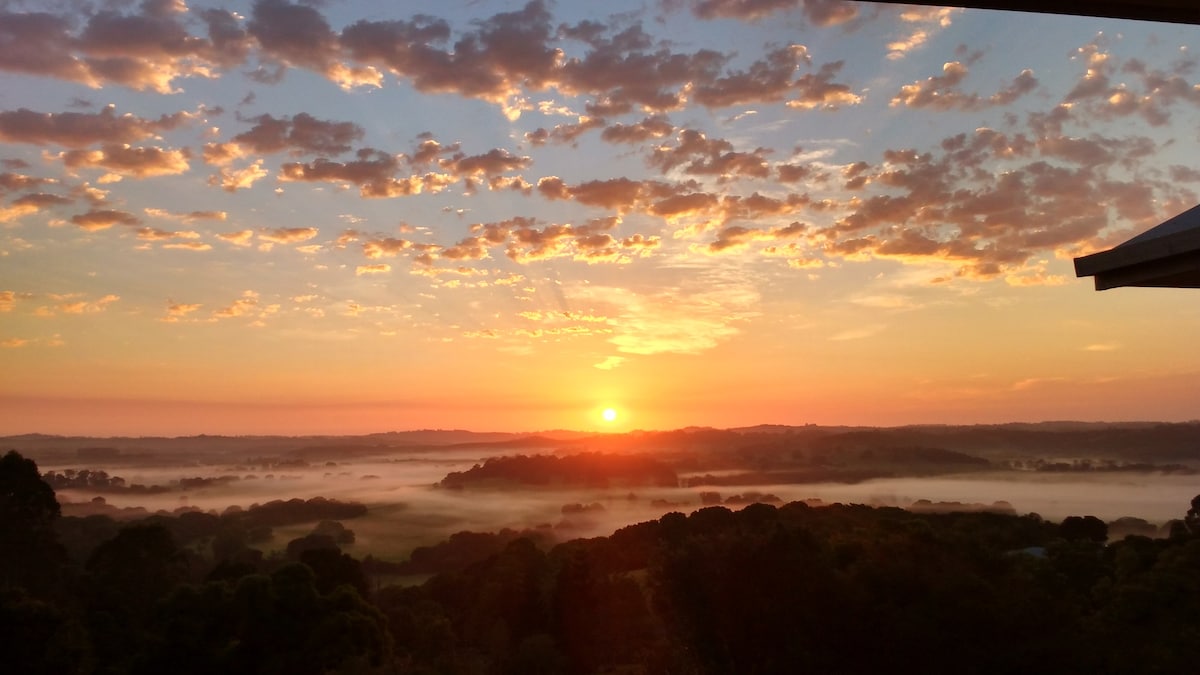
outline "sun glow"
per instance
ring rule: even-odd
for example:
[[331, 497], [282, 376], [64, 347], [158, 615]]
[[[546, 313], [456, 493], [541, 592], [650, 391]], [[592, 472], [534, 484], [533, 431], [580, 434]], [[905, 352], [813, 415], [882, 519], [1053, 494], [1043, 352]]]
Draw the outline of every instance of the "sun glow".
[[605, 408], [602, 412], [602, 418], [607, 422], [614, 422], [617, 418], [618, 415], [616, 410], [612, 408]]

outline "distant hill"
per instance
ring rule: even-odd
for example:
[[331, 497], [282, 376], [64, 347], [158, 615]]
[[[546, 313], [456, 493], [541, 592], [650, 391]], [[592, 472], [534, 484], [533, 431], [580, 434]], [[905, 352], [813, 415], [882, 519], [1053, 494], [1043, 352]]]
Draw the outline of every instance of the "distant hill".
[[691, 427], [679, 430], [599, 434], [561, 430], [523, 433], [431, 429], [342, 436], [246, 436], [118, 437], [104, 438], [34, 434], [0, 437], [0, 449], [14, 449], [38, 460], [79, 461], [93, 459], [97, 448], [103, 448], [105, 464], [125, 461], [178, 463], [182, 455], [195, 462], [232, 460], [253, 456], [284, 456], [309, 460], [345, 458], [400, 453], [422, 449], [448, 449], [578, 451], [582, 450], [612, 453], [655, 453], [702, 458], [754, 456], [774, 464], [781, 457], [810, 457], [822, 453], [884, 451], [905, 448], [939, 449], [994, 461], [1027, 458], [1112, 460], [1126, 462], [1164, 462], [1200, 464], [1200, 422], [1176, 423], [1104, 423], [1056, 421], [1052, 422], [960, 426], [920, 425], [897, 427], [843, 427], [764, 425], [726, 429]]

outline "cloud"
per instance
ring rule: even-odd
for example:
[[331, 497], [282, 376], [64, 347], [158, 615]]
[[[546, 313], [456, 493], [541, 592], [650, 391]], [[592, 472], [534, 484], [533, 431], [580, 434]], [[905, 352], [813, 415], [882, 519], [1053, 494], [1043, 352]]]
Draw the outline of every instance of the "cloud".
[[166, 315], [159, 320], [165, 323], [176, 323], [185, 320], [188, 315], [200, 309], [203, 304], [195, 303], [177, 303], [168, 301], [167, 310]]
[[[137, 12], [98, 11], [85, 19], [82, 29], [74, 33], [71, 19], [49, 13], [3, 14], [0, 69], [67, 79], [95, 87], [111, 82], [138, 89], [171, 94], [179, 80], [191, 77], [213, 78], [258, 56], [259, 68], [252, 75], [265, 82], [276, 81], [291, 67], [308, 69], [343, 87], [382, 87], [385, 72], [410, 83], [420, 93], [451, 93], [496, 104], [512, 119], [534, 107], [527, 98], [533, 93], [554, 90], [568, 96], [583, 96], [593, 100], [579, 122], [531, 137], [571, 142], [581, 133], [604, 125], [604, 117], [640, 107], [656, 113], [679, 108], [694, 91], [703, 105], [724, 106], [740, 102], [777, 100], [782, 88], [809, 90], [798, 99], [803, 108], [850, 103], [844, 94], [832, 101], [825, 78], [787, 80], [788, 47], [744, 71], [722, 73], [730, 57], [711, 49], [680, 53], [667, 43], [658, 43], [638, 25], [602, 27], [594, 22], [557, 25], [543, 1], [529, 2], [519, 10], [496, 13], [455, 34], [445, 20], [419, 15], [409, 20], [358, 20], [337, 32], [317, 5], [271, 0], [256, 0], [244, 27], [236, 14], [219, 9], [190, 10], [181, 3], [144, 3]], [[778, 9], [797, 7], [816, 26], [843, 23], [858, 15], [855, 5], [828, 0], [735, 2], [726, 0], [694, 4], [697, 16], [759, 18]], [[260, 127], [235, 143], [277, 140], [280, 130], [264, 115]], [[289, 147], [307, 152], [331, 153], [306, 147], [302, 141]], [[574, 54], [570, 43], [584, 43], [586, 52]], [[817, 105], [812, 86], [827, 90]], [[291, 119], [292, 132], [300, 121], [313, 121], [299, 116]], [[332, 145], [345, 152], [345, 136]], [[188, 32], [201, 26], [205, 33]]]
[[132, 176], [140, 178], [182, 174], [189, 170], [188, 160], [190, 153], [186, 150], [168, 150], [152, 147], [141, 147], [135, 148], [128, 145], [108, 145], [99, 150], [69, 150], [60, 155], [66, 167], [73, 169], [82, 168], [101, 168], [119, 175]]
[[665, 173], [678, 168], [686, 175], [712, 175], [724, 180], [737, 177], [766, 178], [770, 172], [765, 156], [769, 152], [762, 147], [750, 152], [737, 152], [729, 141], [718, 139], [710, 139], [703, 133], [693, 130], [683, 130], [678, 135], [674, 146], [662, 145], [654, 149], [654, 153], [647, 159], [647, 163]]
[[104, 230], [116, 225], [126, 225], [131, 226], [140, 224], [141, 220], [132, 214], [123, 211], [108, 209], [94, 209], [85, 213], [76, 215], [71, 217], [71, 222], [90, 232]]
[[901, 11], [900, 18], [906, 24], [916, 24], [906, 36], [892, 42], [887, 45], [889, 51], [886, 57], [890, 60], [898, 60], [904, 58], [910, 53], [926, 44], [931, 37], [941, 30], [951, 25], [953, 15], [962, 11], [962, 8], [905, 6]]
[[186, 7], [180, 2], [144, 2], [138, 14], [125, 14], [109, 10], [99, 11], [87, 17], [80, 31], [74, 32], [75, 18], [44, 12], [17, 13], [0, 11], [0, 70], [68, 80], [96, 88], [110, 82], [141, 90], [172, 94], [174, 79], [192, 76], [210, 77], [215, 64], [233, 65], [245, 55], [237, 51], [231, 21], [220, 22], [221, 12], [212, 9], [202, 14], [208, 18], [212, 40], [190, 35], [185, 26]]
[[403, 251], [413, 248], [413, 242], [407, 240], [396, 238], [383, 238], [365, 241], [363, 244], [364, 255], [369, 259], [378, 259], [384, 257], [394, 257]]
[[18, 13], [4, 12], [0, 14], [0, 70], [52, 77], [90, 84], [96, 83], [85, 63], [71, 54], [68, 46], [72, 42], [71, 23], [67, 18], [44, 12]]
[[854, 93], [848, 85], [835, 82], [834, 78], [844, 65], [843, 60], [822, 65], [816, 74], [810, 73], [798, 78], [793, 89], [797, 96], [786, 101], [787, 107], [810, 110], [816, 109], [827, 110], [836, 110], [844, 106], [858, 105], [864, 98], [859, 94]]
[[248, 229], [234, 232], [222, 233], [217, 233], [216, 237], [221, 240], [239, 247], [247, 247], [251, 245], [254, 234], [253, 230]]
[[224, 211], [217, 211], [213, 210], [205, 211], [193, 211], [184, 213], [168, 211], [164, 209], [147, 207], [142, 210], [149, 216], [179, 221], [189, 223], [200, 221], [226, 221], [228, 217], [228, 213]]
[[636, 292], [631, 289], [596, 285], [569, 288], [566, 294], [569, 301], [596, 307], [602, 311], [612, 332], [607, 339], [622, 354], [650, 355], [664, 353], [699, 354], [733, 338], [740, 333], [740, 324], [756, 316], [759, 292], [737, 273], [718, 269], [693, 274], [692, 278], [678, 285], [662, 287], [656, 290]]
[[163, 249], [176, 250], [186, 250], [198, 252], [203, 252], [212, 250], [212, 245], [203, 242], [193, 241], [186, 241], [182, 242], [173, 242], [161, 244]]
[[315, 238], [319, 233], [319, 229], [312, 227], [293, 227], [289, 228], [273, 228], [269, 229], [265, 228], [259, 231], [258, 238], [267, 242], [281, 244], [287, 244], [300, 243]]
[[143, 13], [130, 15], [104, 10], [93, 15], [71, 46], [85, 55], [83, 59], [92, 78], [112, 81], [135, 89], [152, 90], [163, 94], [174, 93], [173, 81], [178, 78], [193, 76], [207, 77], [211, 75], [209, 53], [212, 47], [207, 41], [190, 35], [181, 19], [188, 11], [181, 2], [145, 2], [141, 7]]
[[276, 62], [302, 67], [318, 72], [345, 88], [364, 85], [379, 87], [382, 82], [381, 74], [372, 66], [347, 66], [341, 61], [339, 37], [316, 8], [305, 5], [295, 5], [279, 0], [258, 0], [254, 5], [247, 27], [249, 32], [257, 41], [264, 56]]
[[613, 143], [635, 144], [666, 137], [674, 131], [674, 127], [666, 117], [661, 115], [645, 117], [642, 121], [632, 124], [614, 124], [605, 128], [601, 135], [602, 140]]
[[389, 264], [382, 263], [380, 264], [375, 264], [361, 265], [357, 266], [355, 272], [356, 276], [383, 274], [389, 273], [392, 269]]
[[693, 95], [696, 102], [712, 109], [754, 103], [769, 103], [785, 101], [789, 107], [809, 109], [835, 109], [844, 105], [854, 105], [861, 102], [862, 96], [853, 93], [850, 86], [832, 81], [844, 64], [840, 61], [821, 66], [815, 74], [811, 73], [798, 77], [793, 76], [802, 67], [811, 66], [812, 61], [807, 49], [802, 45], [792, 45], [772, 51], [764, 58], [752, 64], [748, 70], [733, 72], [696, 87]]
[[286, 163], [281, 166], [279, 177], [282, 181], [328, 182], [359, 186], [361, 197], [387, 197], [414, 193], [411, 184], [399, 182], [393, 177], [399, 166], [397, 157], [375, 150], [365, 149], [358, 152], [358, 159], [346, 162], [338, 162], [320, 158], [308, 163]]
[[[807, 226], [798, 222], [794, 222], [788, 225], [776, 228], [764, 229], [733, 225], [722, 228], [713, 241], [698, 251], [710, 254], [727, 253], [742, 250], [755, 242], [774, 242], [802, 236], [808, 231]], [[769, 254], [776, 253], [772, 250]]]
[[798, 83], [792, 77], [798, 69], [811, 64], [811, 58], [806, 47], [798, 44], [771, 51], [766, 57], [753, 63], [748, 70], [733, 72], [714, 79], [695, 90], [695, 100], [706, 107], [719, 108], [754, 102], [772, 102], [782, 100]]
[[169, 231], [148, 227], [143, 227], [136, 230], [138, 239], [150, 241], [161, 241], [175, 239], [197, 239], [201, 236], [196, 232], [192, 231]]
[[832, 201], [809, 200], [803, 207], [836, 218], [831, 226], [813, 229], [812, 245], [825, 256], [853, 259], [889, 258], [906, 264], [957, 263], [955, 276], [980, 280], [999, 279], [1016, 286], [1062, 284], [1066, 279], [1029, 260], [1044, 251], [1053, 251], [1057, 257], [1070, 257], [1090, 248], [1115, 218], [1144, 229], [1170, 213], [1165, 202], [1186, 204], [1188, 199], [1176, 184], [1146, 176], [1131, 180], [1124, 171], [1152, 155], [1159, 146], [1147, 136], [1108, 137], [1094, 132], [1071, 136], [1073, 118], [1058, 107], [1049, 113], [1028, 115], [1027, 126], [1005, 133], [985, 127], [945, 138], [932, 150], [892, 149], [883, 151], [879, 162], [859, 162], [843, 168], [844, 189], [854, 189], [848, 198]]
[[[365, 130], [355, 123], [320, 120], [307, 113], [299, 113], [294, 116], [275, 118], [267, 113], [250, 119], [255, 125], [249, 130], [234, 136], [231, 143], [239, 147], [233, 154], [241, 155], [247, 149], [254, 152], [267, 154], [286, 151], [294, 155], [313, 154], [335, 155], [350, 151], [352, 143], [361, 140]], [[214, 149], [214, 154], [225, 154], [228, 150]]]
[[[53, 308], [65, 314], [91, 314], [103, 312], [112, 304], [120, 300], [120, 296], [113, 294], [107, 294], [95, 300], [74, 300], [79, 294], [72, 294], [58, 304]], [[45, 311], [50, 308], [42, 307], [40, 312], [41, 316], [53, 316], [53, 310]]]
[[450, 51], [437, 47], [450, 38], [450, 28], [443, 20], [418, 15], [411, 21], [359, 21], [347, 27], [340, 36], [341, 45], [357, 62], [377, 65], [399, 77], [408, 79], [418, 91], [430, 93], [452, 93], [488, 101], [504, 108], [513, 117], [521, 108], [518, 92], [524, 87], [541, 90], [551, 78], [559, 58], [558, 52], [548, 45], [553, 31], [550, 14], [541, 2], [530, 2], [521, 10], [497, 14], [479, 22], [477, 30], [461, 34]]
[[260, 318], [275, 311], [270, 308], [275, 306], [260, 307], [259, 294], [251, 290], [245, 290], [240, 297], [221, 309], [214, 311], [213, 316], [220, 319], [241, 317], [254, 314]]
[[1063, 100], [1089, 117], [1108, 119], [1137, 115], [1152, 126], [1164, 126], [1170, 121], [1171, 109], [1181, 103], [1200, 107], [1200, 83], [1189, 82], [1185, 76], [1195, 70], [1197, 62], [1194, 58], [1183, 59], [1176, 63], [1174, 71], [1152, 68], [1137, 58], [1121, 61], [1104, 49], [1100, 36], [1094, 41], [1077, 49], [1072, 59], [1082, 61], [1087, 68]]
[[240, 189], [246, 189], [252, 187], [255, 182], [269, 175], [268, 171], [263, 168], [263, 160], [259, 159], [249, 165], [239, 169], [221, 167], [218, 172], [209, 178], [208, 183], [214, 186], [218, 186], [229, 192], [235, 192]]
[[808, 21], [817, 26], [830, 26], [845, 23], [857, 17], [859, 12], [857, 4], [840, 0], [690, 0], [689, 5], [694, 15], [703, 19], [729, 18], [750, 21], [758, 21], [777, 12], [799, 9]]
[[958, 87], [966, 78], [969, 72], [968, 67], [957, 60], [943, 64], [943, 75], [930, 77], [924, 81], [902, 86], [899, 91], [891, 100], [890, 105], [941, 110], [977, 111], [988, 107], [1009, 105], [1024, 95], [1033, 91], [1039, 84], [1031, 69], [1024, 70], [1001, 90], [988, 96], [962, 93]]
[[486, 153], [479, 155], [468, 156], [462, 153], [457, 153], [448, 159], [444, 159], [439, 162], [442, 168], [453, 175], [460, 177], [491, 177], [527, 167], [532, 159], [526, 156], [516, 156], [503, 149], [492, 149]]
[[18, 294], [10, 290], [0, 291], [0, 313], [12, 312], [15, 307], [18, 296]]
[[0, 140], [11, 142], [41, 145], [57, 145], [73, 148], [80, 148], [99, 143], [120, 144], [135, 142], [178, 127], [192, 117], [187, 112], [161, 116], [156, 120], [143, 119], [130, 114], [116, 115], [114, 106], [109, 105], [98, 113], [65, 112], [61, 113], [42, 113], [22, 108], [15, 111], [0, 112]]
[[71, 199], [57, 195], [45, 193], [29, 193], [16, 198], [7, 206], [0, 206], [0, 223], [11, 222], [24, 216], [39, 212], [54, 207], [74, 203]]
[[13, 192], [35, 188], [47, 183], [53, 183], [53, 180], [9, 172], [0, 172], [0, 190], [8, 192]]
[[525, 134], [525, 139], [535, 146], [541, 146], [548, 142], [558, 144], [575, 144], [580, 137], [591, 130], [604, 127], [606, 123], [603, 118], [584, 115], [578, 117], [578, 122], [570, 124], [562, 124], [556, 125], [550, 130], [540, 127], [533, 131]]

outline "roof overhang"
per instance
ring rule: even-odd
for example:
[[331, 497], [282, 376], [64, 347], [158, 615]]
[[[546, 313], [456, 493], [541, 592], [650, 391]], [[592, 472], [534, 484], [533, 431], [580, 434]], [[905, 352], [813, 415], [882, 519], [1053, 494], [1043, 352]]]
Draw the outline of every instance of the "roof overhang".
[[1111, 249], [1074, 259], [1077, 277], [1093, 276], [1096, 290], [1130, 286], [1144, 287], [1200, 288], [1200, 206], [1197, 206], [1126, 242]]

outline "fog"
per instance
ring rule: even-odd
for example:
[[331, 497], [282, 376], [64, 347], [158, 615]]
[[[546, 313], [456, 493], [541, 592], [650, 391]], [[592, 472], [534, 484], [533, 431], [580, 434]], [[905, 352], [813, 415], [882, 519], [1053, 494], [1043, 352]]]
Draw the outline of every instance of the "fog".
[[[382, 457], [292, 465], [265, 460], [165, 466], [160, 455], [142, 465], [133, 457], [109, 464], [52, 459], [42, 464], [42, 471], [73, 469], [103, 470], [125, 479], [126, 485], [161, 486], [166, 490], [151, 493], [128, 490], [61, 489], [58, 493], [67, 514], [81, 511], [98, 496], [110, 507], [171, 511], [184, 507], [219, 513], [230, 507], [246, 508], [274, 500], [321, 497], [366, 504], [369, 514], [345, 523], [358, 536], [352, 550], [391, 559], [404, 559], [414, 547], [436, 543], [456, 532], [538, 528], [560, 541], [581, 537], [604, 536], [625, 525], [656, 518], [670, 511], [690, 512], [702, 507], [702, 491], [713, 504], [715, 492], [725, 501], [749, 493], [752, 499], [862, 504], [907, 507], [918, 500], [988, 505], [1006, 501], [1018, 514], [1035, 513], [1054, 521], [1073, 515], [1093, 515], [1108, 521], [1129, 515], [1160, 524], [1180, 516], [1199, 488], [1196, 477], [1152, 473], [1085, 476], [996, 471], [932, 477], [883, 478], [851, 483], [770, 484], [731, 486], [583, 488], [522, 487], [449, 489], [436, 485], [450, 472], [467, 470], [493, 456], [513, 453], [511, 448], [490, 454], [473, 448], [421, 450]], [[311, 525], [277, 528], [269, 549], [282, 548], [288, 540], [311, 531]], [[180, 479], [230, 477], [229, 481], [189, 490], [179, 486]]]

